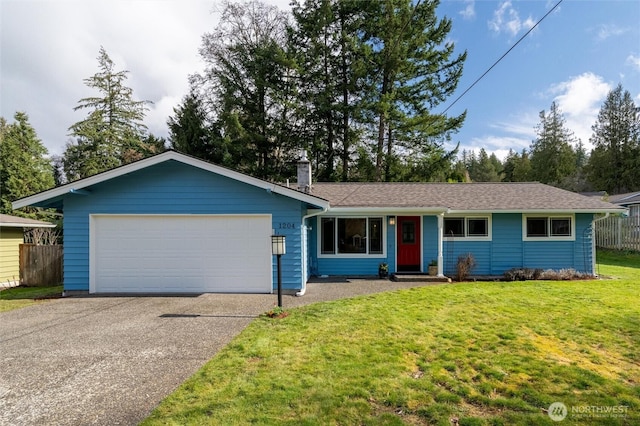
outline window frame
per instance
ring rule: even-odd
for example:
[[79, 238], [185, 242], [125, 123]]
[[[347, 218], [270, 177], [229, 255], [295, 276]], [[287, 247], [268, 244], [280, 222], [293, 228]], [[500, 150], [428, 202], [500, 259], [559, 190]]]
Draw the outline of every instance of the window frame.
[[[443, 225], [443, 241], [492, 241], [492, 214], [477, 214], [475, 215], [456, 215], [444, 216]], [[464, 232], [464, 236], [448, 236], [444, 230], [444, 222], [448, 219], [463, 219]], [[469, 220], [473, 220], [486, 219], [487, 223], [487, 235], [469, 235]]]
[[[363, 259], [380, 258], [386, 258], [386, 251], [387, 229], [386, 216], [382, 215], [378, 216], [374, 215], [370, 216], [361, 215], [355, 216], [342, 215], [340, 216], [319, 216], [318, 221], [317, 240], [318, 254], [318, 258], [359, 258]], [[365, 219], [366, 234], [366, 253], [341, 253], [339, 250], [339, 228], [338, 221], [347, 219]], [[329, 219], [333, 219], [334, 227], [334, 253], [323, 253], [323, 221]], [[379, 220], [382, 227], [380, 234], [381, 241], [380, 243], [382, 251], [379, 253], [371, 253], [371, 243], [370, 239], [371, 225], [371, 219]]]
[[[571, 213], [567, 214], [558, 214], [556, 213], [552, 214], [522, 214], [522, 241], [575, 241], [576, 236], [575, 225], [575, 214]], [[537, 219], [546, 219], [546, 236], [528, 236], [528, 218]], [[553, 229], [552, 220], [567, 219], [570, 221], [570, 235], [552, 235]]]

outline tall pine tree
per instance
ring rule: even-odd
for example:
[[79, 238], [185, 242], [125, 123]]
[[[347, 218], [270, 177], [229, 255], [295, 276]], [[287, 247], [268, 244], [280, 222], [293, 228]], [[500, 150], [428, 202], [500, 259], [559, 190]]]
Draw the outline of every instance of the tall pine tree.
[[578, 142], [571, 131], [565, 127], [565, 120], [557, 104], [552, 102], [549, 112], [540, 111], [540, 123], [536, 126], [537, 139], [531, 144], [531, 171], [533, 179], [542, 183], [561, 187], [568, 178], [576, 173], [576, 154], [572, 146]]
[[27, 114], [23, 112], [17, 112], [14, 116], [15, 122], [9, 125], [5, 119], [0, 117], [0, 213], [23, 215], [29, 217], [36, 217], [34, 209], [14, 212], [11, 207], [11, 202], [16, 200], [50, 188], [54, 186], [53, 169], [49, 161], [46, 157], [48, 153], [47, 149], [38, 138], [35, 130], [29, 122]]
[[598, 190], [604, 190], [611, 194], [621, 193], [640, 190], [640, 109], [634, 102], [630, 93], [619, 85], [609, 92], [605, 101], [599, 112], [596, 123], [592, 126], [593, 134], [590, 140], [594, 147], [587, 166], [587, 176], [591, 184]]
[[89, 110], [86, 118], [72, 125], [69, 129], [75, 141], [67, 145], [63, 158], [63, 162], [67, 180], [71, 181], [93, 175], [144, 157], [159, 151], [159, 146], [146, 143], [147, 129], [143, 122], [148, 101], [138, 101], [133, 99], [133, 90], [125, 85], [128, 71], [116, 71], [114, 63], [108, 55], [105, 49], [101, 46], [98, 58], [99, 72], [84, 80], [86, 86], [98, 91], [99, 95], [81, 99], [73, 110]]
[[438, 144], [447, 139], [462, 126], [466, 113], [453, 117], [431, 113], [433, 109], [447, 99], [456, 88], [461, 75], [466, 54], [454, 55], [454, 44], [446, 40], [451, 28], [451, 20], [446, 18], [438, 20], [436, 12], [439, 1], [413, 2], [409, 0], [382, 0], [362, 3], [368, 5], [363, 34], [364, 40], [370, 48], [371, 56], [370, 63], [373, 68], [368, 75], [368, 108], [375, 127], [376, 180], [390, 180], [389, 171], [392, 156], [403, 155], [394, 147], [402, 145], [409, 154], [420, 155], [423, 145]]

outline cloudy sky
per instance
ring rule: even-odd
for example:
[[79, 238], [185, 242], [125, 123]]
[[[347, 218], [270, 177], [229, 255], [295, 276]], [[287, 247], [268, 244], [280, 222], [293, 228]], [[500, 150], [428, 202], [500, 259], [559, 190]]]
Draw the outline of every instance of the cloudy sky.
[[[454, 138], [466, 149], [485, 149], [503, 157], [510, 148], [519, 152], [533, 141], [540, 110], [548, 110], [554, 100], [558, 103], [570, 129], [587, 145], [598, 112], [608, 92], [619, 83], [640, 103], [640, 2], [636, 0], [566, 0], [462, 98], [454, 106], [449, 105], [556, 4], [557, 0], [545, 1], [442, 0], [438, 13], [453, 20], [450, 38], [459, 52], [468, 51], [468, 57], [457, 93], [434, 113], [450, 107], [449, 114], [468, 113], [464, 127]], [[69, 139], [67, 127], [84, 118], [86, 111], [72, 111], [80, 98], [96, 95], [82, 81], [99, 71], [96, 58], [102, 45], [116, 64], [116, 69], [130, 71], [128, 85], [133, 88], [135, 98], [153, 101], [145, 122], [154, 135], [167, 137], [166, 121], [188, 90], [187, 77], [203, 68], [198, 53], [202, 35], [214, 28], [220, 15], [219, 2], [214, 0], [0, 0], [0, 115], [11, 121], [15, 111], [25, 111], [50, 154], [61, 154]], [[288, 8], [289, 0], [267, 0], [283, 8]]]

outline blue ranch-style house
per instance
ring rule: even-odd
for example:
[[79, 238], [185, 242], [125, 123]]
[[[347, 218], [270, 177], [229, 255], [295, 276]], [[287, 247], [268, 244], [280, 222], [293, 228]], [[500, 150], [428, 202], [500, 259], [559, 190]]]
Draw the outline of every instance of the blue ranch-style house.
[[310, 165], [304, 156], [298, 163], [298, 181], [295, 189], [254, 178], [174, 151], [167, 152], [15, 201], [13, 209], [29, 206], [58, 209], [64, 213], [64, 294], [249, 292], [271, 293], [277, 285], [275, 261], [271, 251], [271, 235], [286, 236], [286, 254], [281, 257], [283, 290], [302, 295], [311, 276], [375, 276], [381, 263], [388, 264], [389, 272], [424, 272], [434, 260], [439, 277], [454, 273], [459, 254], [472, 253], [478, 263], [472, 274], [497, 276], [514, 267], [553, 269], [571, 268], [594, 274], [595, 254], [591, 227], [597, 213], [618, 213], [625, 209], [596, 199], [537, 183], [312, 183]]

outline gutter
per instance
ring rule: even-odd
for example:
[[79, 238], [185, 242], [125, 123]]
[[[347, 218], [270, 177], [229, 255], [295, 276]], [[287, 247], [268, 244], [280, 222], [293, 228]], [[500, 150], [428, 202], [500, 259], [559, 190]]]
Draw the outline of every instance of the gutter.
[[592, 247], [592, 274], [597, 277], [596, 270], [596, 246], [595, 223], [606, 219], [610, 216], [610, 212], [606, 212], [605, 216], [600, 218], [597, 218], [592, 221], [592, 230], [593, 234]]
[[302, 286], [300, 291], [294, 294], [299, 297], [304, 295], [306, 293], [307, 271], [307, 248], [308, 244], [307, 239], [307, 227], [305, 223], [307, 219], [316, 216], [326, 213], [329, 209], [328, 202], [320, 211], [308, 214], [302, 217], [301, 224], [302, 239], [303, 243], [302, 247], [303, 267]]

